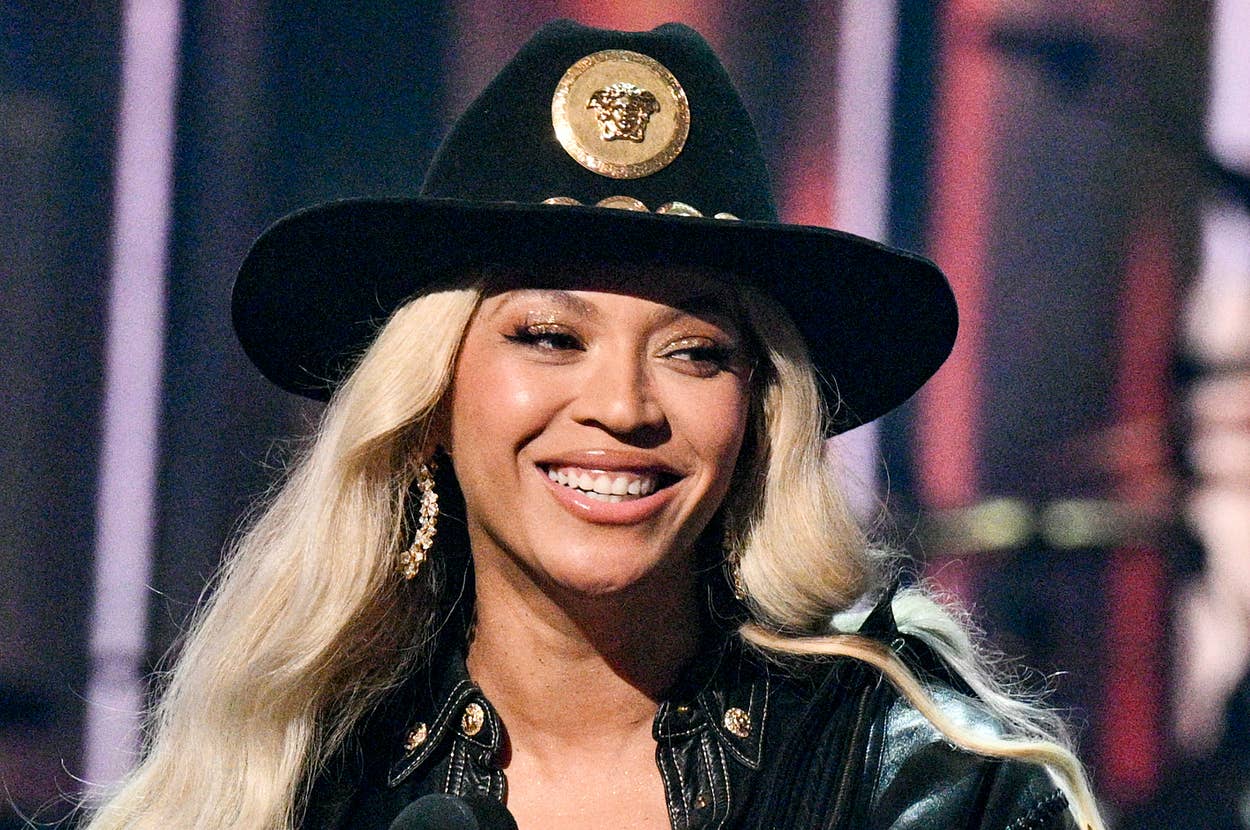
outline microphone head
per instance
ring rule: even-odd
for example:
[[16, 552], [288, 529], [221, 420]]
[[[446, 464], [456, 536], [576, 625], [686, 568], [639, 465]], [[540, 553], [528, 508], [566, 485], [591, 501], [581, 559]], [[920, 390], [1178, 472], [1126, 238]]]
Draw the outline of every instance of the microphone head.
[[501, 802], [489, 797], [475, 794], [462, 797], [438, 793], [424, 796], [407, 805], [391, 823], [390, 830], [517, 830], [517, 823]]

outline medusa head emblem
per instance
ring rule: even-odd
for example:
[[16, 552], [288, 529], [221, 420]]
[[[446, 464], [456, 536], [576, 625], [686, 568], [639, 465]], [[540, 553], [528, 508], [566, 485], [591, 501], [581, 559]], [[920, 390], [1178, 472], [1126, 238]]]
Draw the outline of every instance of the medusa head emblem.
[[601, 130], [601, 137], [605, 142], [623, 139], [638, 143], [643, 142], [650, 117], [660, 111], [660, 104], [654, 94], [631, 83], [618, 82], [598, 90], [591, 96], [586, 108], [594, 111]]
[[651, 57], [626, 50], [610, 49], [588, 54], [569, 67], [553, 91], [551, 106], [553, 132], [562, 147], [579, 165], [601, 176], [616, 179], [633, 179], [651, 175], [669, 165], [682, 150], [689, 132], [691, 112], [684, 89], [670, 71]]

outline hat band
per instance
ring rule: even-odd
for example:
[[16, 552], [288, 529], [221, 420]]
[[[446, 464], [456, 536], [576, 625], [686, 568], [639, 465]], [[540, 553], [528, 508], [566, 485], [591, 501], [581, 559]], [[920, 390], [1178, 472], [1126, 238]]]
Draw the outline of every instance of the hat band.
[[[605, 198], [595, 203], [595, 207], [619, 209], [641, 212], [651, 212], [645, 203], [633, 197], [619, 195]], [[703, 218], [704, 214], [689, 204], [679, 201], [669, 201], [658, 207], [654, 212], [658, 214], [696, 217]], [[543, 200], [542, 204], [584, 206], [579, 200], [565, 196], [556, 196]], [[727, 212], [718, 212], [712, 217], [717, 219], [738, 221], [739, 217]]]

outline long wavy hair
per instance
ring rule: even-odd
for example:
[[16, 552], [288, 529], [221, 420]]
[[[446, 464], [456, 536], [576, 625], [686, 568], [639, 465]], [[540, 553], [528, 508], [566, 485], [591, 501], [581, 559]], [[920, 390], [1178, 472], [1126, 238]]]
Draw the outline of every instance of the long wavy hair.
[[[279, 830], [295, 826], [311, 781], [365, 716], [429, 655], [437, 635], [439, 574], [415, 589], [395, 576], [395, 560], [411, 533], [404, 503], [419, 464], [432, 452], [433, 427], [453, 374], [458, 347], [483, 294], [480, 285], [431, 292], [410, 301], [391, 317], [327, 406], [318, 430], [228, 553], [149, 718], [141, 763], [93, 815], [90, 828], [240, 827]], [[892, 556], [868, 544], [830, 473], [824, 444], [829, 420], [805, 345], [786, 315], [764, 296], [740, 287], [742, 312], [761, 352], [750, 435], [736, 474], [748, 481], [723, 504], [719, 523], [740, 577], [750, 618], [738, 631], [743, 640], [772, 655], [843, 655], [874, 665], [954, 743], [981, 754], [1042, 762], [1052, 773], [1087, 826], [1102, 829], [1085, 777], [1058, 720], [1039, 707], [1008, 693], [991, 673], [960, 620], [920, 588], [904, 589], [893, 602], [898, 626], [936, 650], [1003, 725], [1000, 736], [973, 733], [945, 714], [923, 683], [884, 646], [854, 633], [858, 623], [851, 609], [879, 589], [891, 571]]]

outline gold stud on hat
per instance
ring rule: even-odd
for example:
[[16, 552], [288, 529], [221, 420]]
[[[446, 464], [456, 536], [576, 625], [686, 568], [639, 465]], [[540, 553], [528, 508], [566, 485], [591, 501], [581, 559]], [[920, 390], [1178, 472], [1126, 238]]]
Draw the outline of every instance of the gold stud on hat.
[[650, 175], [666, 167], [680, 154], [689, 132], [690, 112], [684, 89], [668, 69], [652, 58], [629, 50], [605, 50], [586, 56], [570, 67], [557, 86], [552, 102], [553, 127], [562, 146], [581, 166], [601, 175], [616, 179], [633, 179]]

